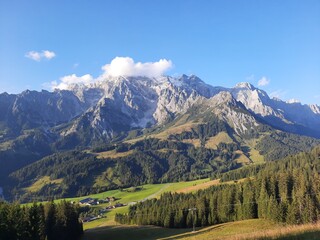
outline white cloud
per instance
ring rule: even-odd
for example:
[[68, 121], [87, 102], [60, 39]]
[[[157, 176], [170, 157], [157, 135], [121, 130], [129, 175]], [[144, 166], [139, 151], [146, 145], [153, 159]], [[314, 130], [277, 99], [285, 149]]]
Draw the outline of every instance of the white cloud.
[[263, 76], [258, 82], [258, 86], [265, 86], [269, 84], [270, 82], [270, 81], [267, 77]]
[[172, 67], [172, 63], [170, 60], [162, 59], [161, 59], [157, 62], [149, 62], [143, 63], [139, 62], [135, 63], [133, 59], [129, 57], [117, 57], [112, 60], [110, 64], [105, 64], [102, 68], [105, 72], [104, 76], [138, 76], [155, 77], [160, 76], [162, 75]]
[[[77, 76], [76, 74], [68, 75], [60, 78], [60, 81], [53, 81], [49, 83], [45, 83], [42, 85], [45, 89], [49, 89], [53, 90], [56, 89], [65, 90], [69, 89], [70, 85], [77, 84], [89, 84], [103, 79], [109, 76], [138, 76], [155, 77], [163, 75], [164, 73], [172, 67], [172, 62], [165, 59], [161, 59], [157, 62], [149, 62], [143, 63], [139, 62], [135, 63], [133, 59], [129, 57], [116, 57], [110, 63], [101, 67], [105, 71], [99, 77], [95, 79], [89, 74], [81, 76]], [[79, 65], [75, 63], [74, 67], [76, 68]]]
[[29, 58], [36, 61], [42, 61], [40, 60], [45, 59], [49, 60], [55, 57], [56, 55], [53, 51], [45, 50], [44, 50], [41, 52], [33, 51], [29, 51], [29, 52], [25, 54], [25, 57]]
[[40, 61], [41, 57], [41, 54], [39, 52], [31, 51], [27, 53], [26, 53], [25, 57], [29, 58], [36, 61]]
[[42, 56], [50, 60], [51, 59], [55, 57], [57, 55], [52, 51], [45, 50], [42, 52]]
[[[74, 74], [70, 75], [68, 75], [60, 78], [60, 81], [62, 82], [58, 83], [57, 81], [53, 81], [49, 84], [51, 89], [56, 89], [65, 90], [69, 89], [69, 86], [75, 84], [89, 84], [93, 82], [94, 82], [94, 78], [89, 74], [84, 75], [79, 77]], [[47, 84], [46, 85], [47, 87]]]

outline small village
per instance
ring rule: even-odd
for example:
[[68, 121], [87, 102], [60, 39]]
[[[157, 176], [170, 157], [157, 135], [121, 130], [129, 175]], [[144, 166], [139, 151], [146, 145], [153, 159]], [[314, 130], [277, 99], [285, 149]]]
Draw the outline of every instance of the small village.
[[84, 207], [85, 206], [90, 207], [109, 203], [109, 206], [104, 206], [98, 209], [97, 208], [92, 211], [85, 212], [81, 218], [82, 222], [90, 222], [104, 217], [104, 215], [103, 214], [112, 209], [122, 207], [127, 205], [119, 202], [115, 202], [120, 199], [118, 199], [114, 197], [107, 197], [103, 199], [92, 198], [88, 197], [90, 198], [86, 198], [79, 201], [80, 206]]

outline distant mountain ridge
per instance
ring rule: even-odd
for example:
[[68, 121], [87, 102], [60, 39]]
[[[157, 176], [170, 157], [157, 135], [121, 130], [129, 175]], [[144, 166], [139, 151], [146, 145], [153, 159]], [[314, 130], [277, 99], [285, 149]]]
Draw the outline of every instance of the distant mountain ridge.
[[[207, 84], [197, 77], [183, 75], [179, 77], [164, 76], [155, 78], [141, 77], [109, 77], [101, 81], [86, 85], [71, 85], [68, 90], [44, 91], [39, 92], [26, 90], [20, 94], [0, 94], [0, 144], [0, 186], [4, 188], [5, 195], [11, 196], [15, 194], [24, 195], [24, 200], [35, 194], [39, 196], [47, 196], [51, 194], [62, 196], [70, 196], [137, 184], [167, 181], [190, 180], [199, 177], [206, 177], [243, 166], [259, 162], [276, 160], [292, 154], [307, 150], [320, 143], [320, 108], [316, 105], [304, 105], [295, 102], [289, 103], [268, 97], [267, 93], [248, 83], [239, 83], [234, 88], [214, 87]], [[48, 182], [36, 193], [26, 191], [41, 178]]]
[[[262, 90], [256, 88], [249, 83], [239, 83], [233, 88], [214, 87], [207, 84], [194, 75], [190, 76], [183, 75], [177, 78], [167, 77], [148, 78], [144, 77], [109, 77], [102, 81], [87, 85], [71, 85], [68, 90], [57, 90], [53, 92], [44, 91], [40, 92], [26, 90], [20, 94], [12, 95], [5, 93], [0, 94], [0, 109], [2, 113], [0, 117], [0, 142], [19, 136], [25, 130], [39, 128], [64, 136], [72, 135], [81, 132], [86, 132], [87, 136], [93, 139], [105, 139], [110, 140], [121, 132], [129, 131], [134, 128], [143, 128], [162, 124], [185, 112], [192, 106], [205, 99], [209, 99], [221, 92], [229, 92], [235, 100], [239, 101], [253, 114], [272, 126], [285, 131], [320, 138], [320, 107], [316, 105], [303, 105], [299, 103], [289, 103], [279, 100], [272, 99]], [[63, 123], [68, 125], [59, 131], [53, 129]]]

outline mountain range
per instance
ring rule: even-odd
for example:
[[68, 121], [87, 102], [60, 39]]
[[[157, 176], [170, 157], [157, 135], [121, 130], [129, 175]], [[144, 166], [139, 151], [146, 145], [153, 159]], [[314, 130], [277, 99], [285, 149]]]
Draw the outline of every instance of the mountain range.
[[[189, 108], [206, 100], [210, 101], [214, 104], [216, 102], [227, 101], [231, 98], [240, 103], [255, 117], [276, 128], [286, 131], [320, 138], [320, 131], [318, 127], [320, 123], [320, 107], [316, 105], [303, 105], [297, 102], [285, 102], [278, 99], [272, 99], [262, 90], [256, 88], [249, 83], [239, 83], [234, 88], [212, 87], [194, 75], [190, 76], [184, 75], [178, 78], [168, 77], [149, 78], [145, 77], [110, 77], [102, 81], [88, 85], [81, 85], [77, 84], [69, 86], [69, 90], [57, 90], [50, 92], [45, 91], [39, 92], [26, 90], [20, 94], [13, 94], [1, 93], [0, 98], [0, 108], [2, 113], [0, 117], [1, 129], [1, 142], [17, 137], [27, 130], [38, 128], [49, 133], [55, 133], [61, 136], [69, 136], [80, 131], [91, 131], [89, 137], [93, 139], [103, 139], [110, 140], [121, 132], [130, 130], [134, 128], [143, 128], [163, 124], [186, 112]], [[55, 129], [63, 124], [67, 124], [66, 127]]]
[[[151, 138], [167, 143], [166, 147], [159, 147], [159, 141], [154, 151], [166, 151], [168, 144], [176, 144], [171, 150], [180, 151], [178, 143], [185, 144], [184, 150], [191, 146], [195, 149], [208, 149], [219, 153], [222, 160], [223, 149], [232, 152], [224, 159], [232, 158], [238, 164], [249, 164], [259, 160], [274, 160], [309, 148], [320, 143], [320, 107], [316, 105], [306, 105], [296, 102], [286, 102], [279, 99], [270, 98], [266, 92], [248, 83], [239, 83], [234, 88], [216, 87], [207, 84], [195, 75], [177, 77], [163, 76], [154, 78], [146, 77], [108, 77], [103, 80], [90, 84], [76, 84], [68, 86], [67, 90], [44, 91], [39, 92], [27, 90], [19, 94], [0, 93], [0, 165], [0, 186], [8, 184], [8, 179], [17, 178], [17, 171], [23, 171], [31, 165], [38, 164], [40, 159], [76, 149], [78, 153], [91, 152], [98, 149], [106, 150], [107, 154], [98, 156], [102, 158], [119, 158], [130, 155], [130, 151], [138, 149], [139, 142], [144, 142], [143, 150], [148, 151], [146, 144]], [[180, 173], [172, 179], [168, 175], [169, 167], [151, 181], [175, 180], [187, 172]], [[40, 177], [32, 175], [29, 179], [19, 180], [20, 185], [26, 187]], [[206, 165], [200, 174], [207, 176], [215, 172], [214, 168], [208, 170]], [[116, 151], [116, 157], [108, 155], [108, 151]], [[187, 154], [188, 159], [198, 159]], [[98, 175], [107, 169], [100, 169]], [[112, 187], [118, 184], [112, 180]], [[238, 146], [230, 148], [230, 144]], [[120, 146], [126, 150], [119, 150]], [[145, 178], [142, 182], [149, 182]], [[43, 173], [42, 177], [49, 174]]]

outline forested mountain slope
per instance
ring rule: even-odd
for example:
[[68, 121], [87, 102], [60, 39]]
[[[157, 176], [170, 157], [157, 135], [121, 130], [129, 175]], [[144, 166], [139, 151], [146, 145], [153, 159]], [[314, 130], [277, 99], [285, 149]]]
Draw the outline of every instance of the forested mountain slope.
[[[16, 196], [23, 201], [31, 201], [35, 199], [42, 199], [79, 196], [122, 187], [135, 186], [141, 184], [191, 180], [208, 177], [215, 177], [222, 173], [245, 166], [256, 166], [264, 156], [266, 160], [270, 161], [308, 149], [312, 146], [319, 144], [319, 141], [311, 138], [280, 132], [267, 128], [259, 133], [251, 133], [256, 135], [255, 146], [245, 138], [241, 138], [233, 132], [230, 126], [213, 115], [209, 115], [206, 124], [202, 122], [194, 125], [187, 131], [176, 132], [176, 128], [182, 128], [174, 124], [168, 128], [149, 133], [143, 137], [134, 138], [116, 144], [102, 145], [90, 151], [76, 150], [53, 154], [37, 162], [12, 173], [7, 180], [9, 186], [12, 191], [7, 191], [8, 196]], [[180, 119], [176, 122], [185, 125], [184, 120]]]
[[315, 222], [320, 219], [320, 190], [319, 186], [320, 178], [320, 147], [318, 146], [308, 153], [301, 153], [276, 162], [269, 163], [262, 167], [254, 177], [242, 183], [226, 184], [209, 188], [198, 192], [194, 194], [175, 194], [169, 193], [165, 194], [159, 199], [154, 199], [146, 201], [130, 207], [128, 214], [118, 214], [115, 219], [121, 223], [131, 224], [156, 225], [167, 227], [192, 227], [194, 222], [198, 226], [204, 226], [239, 220], [255, 218], [262, 218], [292, 224]]

